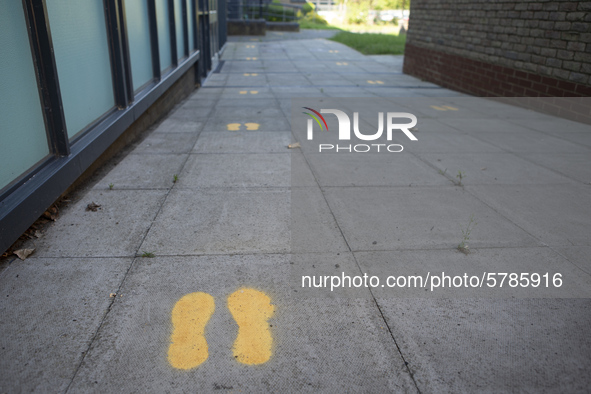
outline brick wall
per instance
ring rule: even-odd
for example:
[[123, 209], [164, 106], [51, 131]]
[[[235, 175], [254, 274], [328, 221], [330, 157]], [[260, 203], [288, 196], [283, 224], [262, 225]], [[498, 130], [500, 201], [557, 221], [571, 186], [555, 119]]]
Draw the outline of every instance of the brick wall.
[[404, 72], [452, 89], [481, 96], [527, 96], [531, 97], [572, 96], [591, 96], [591, 1], [580, 2], [548, 0], [528, 1], [478, 0], [412, 0], [409, 28], [405, 53]]

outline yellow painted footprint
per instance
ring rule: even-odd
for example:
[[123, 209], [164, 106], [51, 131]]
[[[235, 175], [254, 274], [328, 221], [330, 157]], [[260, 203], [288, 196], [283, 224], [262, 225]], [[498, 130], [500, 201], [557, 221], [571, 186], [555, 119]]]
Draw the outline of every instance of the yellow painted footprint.
[[254, 289], [244, 288], [236, 291], [228, 297], [228, 307], [239, 328], [238, 335], [233, 347], [233, 352], [236, 359], [241, 363], [251, 365], [262, 364], [268, 361], [272, 354], [272, 338], [267, 321], [272, 317], [275, 308], [271, 303], [271, 299], [264, 293]]
[[256, 123], [245, 123], [247, 130], [258, 130], [260, 126], [260, 124]]
[[204, 334], [205, 328], [215, 309], [215, 304], [214, 299], [210, 294], [199, 292], [184, 295], [175, 305], [172, 312], [172, 317], [173, 331], [168, 352], [168, 358], [169, 362], [174, 368], [186, 370], [197, 367], [205, 361], [208, 357], [208, 346]]

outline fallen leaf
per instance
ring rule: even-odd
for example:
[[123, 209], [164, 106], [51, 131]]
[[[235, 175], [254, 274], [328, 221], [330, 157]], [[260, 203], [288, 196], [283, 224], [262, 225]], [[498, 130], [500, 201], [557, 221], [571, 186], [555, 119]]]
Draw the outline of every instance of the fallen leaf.
[[290, 149], [300, 148], [301, 146], [299, 142], [294, 142], [296, 143], [289, 144], [288, 147]]
[[109, 297], [112, 298], [116, 297], [116, 293], [110, 293]]
[[50, 220], [55, 221], [56, 217], [56, 215], [48, 210], [44, 212], [43, 217]]
[[94, 203], [96, 202], [92, 202], [88, 204], [86, 208], [86, 211], [91, 211], [96, 212], [101, 206], [101, 205]]
[[14, 254], [22, 260], [24, 260], [29, 256], [35, 251], [34, 247], [33, 249], [20, 249], [13, 252]]

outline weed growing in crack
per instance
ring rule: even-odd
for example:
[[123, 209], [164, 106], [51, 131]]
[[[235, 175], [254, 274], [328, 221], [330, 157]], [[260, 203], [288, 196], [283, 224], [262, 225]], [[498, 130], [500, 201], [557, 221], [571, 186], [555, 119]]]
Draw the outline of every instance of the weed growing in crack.
[[458, 250], [466, 255], [470, 253], [468, 242], [469, 241], [471, 232], [477, 223], [474, 218], [474, 214], [472, 214], [471, 213], [469, 222], [467, 227], [466, 230], [462, 230], [463, 239], [457, 248]]
[[460, 171], [459, 170], [457, 176], [455, 177], [459, 179], [459, 182], [457, 183], [459, 186], [463, 186], [462, 181], [466, 176], [466, 174], [464, 172]]

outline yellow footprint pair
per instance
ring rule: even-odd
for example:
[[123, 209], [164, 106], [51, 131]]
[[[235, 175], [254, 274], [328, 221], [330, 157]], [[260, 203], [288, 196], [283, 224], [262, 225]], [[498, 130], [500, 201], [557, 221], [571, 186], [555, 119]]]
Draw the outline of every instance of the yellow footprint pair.
[[[262, 364], [269, 360], [271, 356], [272, 338], [267, 321], [274, 314], [274, 308], [269, 297], [264, 293], [254, 289], [244, 288], [238, 290], [229, 296], [227, 301], [228, 307], [239, 328], [237, 337], [233, 347], [233, 355], [239, 362], [250, 365]], [[204, 362], [208, 357], [208, 346], [204, 334], [205, 328], [215, 309], [214, 297], [201, 291], [184, 295], [175, 305], [172, 312], [173, 331], [168, 352], [169, 363], [175, 368], [185, 370], [195, 368]]]

